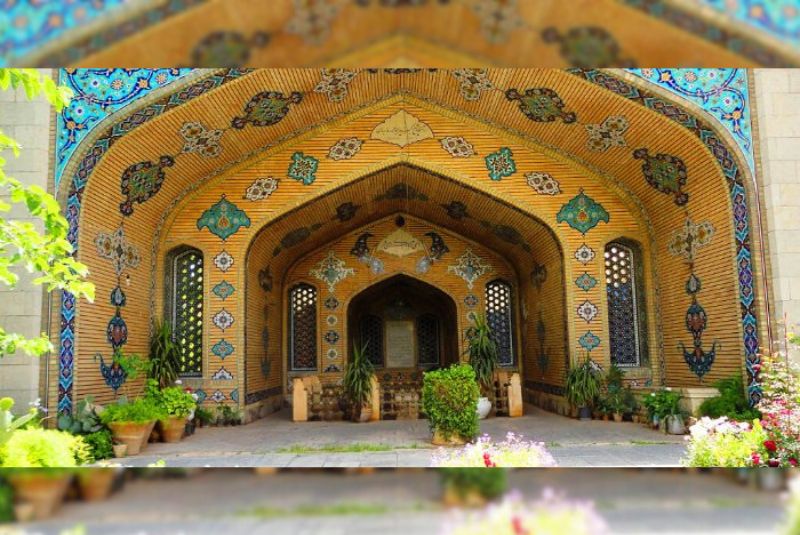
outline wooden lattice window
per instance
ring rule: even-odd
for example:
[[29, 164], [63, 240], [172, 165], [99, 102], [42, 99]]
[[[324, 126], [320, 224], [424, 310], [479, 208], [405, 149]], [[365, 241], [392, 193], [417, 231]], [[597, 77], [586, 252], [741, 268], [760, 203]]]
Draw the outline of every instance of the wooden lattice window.
[[486, 321], [492, 332], [492, 338], [497, 346], [498, 365], [504, 367], [512, 367], [515, 363], [513, 337], [513, 323], [512, 290], [510, 285], [504, 281], [499, 279], [487, 283], [485, 292], [486, 308]]
[[423, 314], [417, 320], [417, 340], [419, 356], [419, 364], [422, 366], [437, 366], [440, 362], [440, 345], [439, 322], [438, 318], [433, 314]]
[[171, 268], [172, 272], [170, 308], [175, 339], [180, 344], [181, 352], [179, 375], [183, 377], [202, 377], [203, 364], [203, 256], [199, 250], [192, 248], [182, 248], [171, 255]]
[[604, 251], [611, 362], [621, 367], [641, 366], [643, 358], [644, 351], [644, 311], [641, 305], [641, 277], [636, 275], [639, 270], [637, 249], [618, 242], [610, 242]]
[[360, 324], [360, 343], [365, 345], [365, 354], [368, 360], [376, 367], [384, 367], [384, 362], [383, 349], [384, 345], [383, 338], [383, 321], [381, 317], [370, 314], [362, 318]]
[[296, 371], [317, 370], [317, 289], [309, 284], [302, 283], [290, 288], [289, 303], [290, 307], [289, 316], [290, 330], [289, 328], [290, 368]]

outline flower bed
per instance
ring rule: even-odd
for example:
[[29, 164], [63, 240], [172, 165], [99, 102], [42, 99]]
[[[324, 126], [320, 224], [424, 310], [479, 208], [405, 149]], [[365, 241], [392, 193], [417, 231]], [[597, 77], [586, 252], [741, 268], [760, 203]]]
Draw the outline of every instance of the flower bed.
[[512, 493], [505, 497], [501, 502], [489, 505], [483, 511], [467, 513], [456, 512], [442, 531], [446, 535], [484, 535], [488, 533], [495, 535], [529, 534], [554, 535], [602, 535], [609, 532], [604, 520], [597, 513], [592, 503], [568, 500], [546, 489], [541, 499], [531, 503], [525, 503], [518, 494]]
[[524, 440], [522, 436], [509, 432], [504, 441], [494, 443], [488, 435], [482, 436], [475, 441], [457, 449], [440, 448], [433, 456], [432, 461], [432, 467], [552, 467], [557, 466], [555, 461], [545, 447], [544, 443]]

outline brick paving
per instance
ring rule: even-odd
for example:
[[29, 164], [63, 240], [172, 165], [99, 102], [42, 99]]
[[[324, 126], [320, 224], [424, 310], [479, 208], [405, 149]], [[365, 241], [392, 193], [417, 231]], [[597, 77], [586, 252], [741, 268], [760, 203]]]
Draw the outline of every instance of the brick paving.
[[[427, 420], [384, 421], [361, 424], [346, 422], [292, 422], [288, 411], [282, 411], [245, 426], [200, 429], [192, 436], [176, 444], [150, 444], [143, 454], [122, 460], [126, 466], [144, 466], [163, 459], [168, 466], [221, 467], [227, 466], [320, 467], [428, 467], [433, 452]], [[491, 418], [481, 422], [481, 432], [501, 441], [509, 430], [530, 439], [544, 442], [561, 467], [678, 466], [685, 449], [683, 437], [666, 435], [638, 424], [595, 421], [582, 422], [547, 412], [532, 406], [526, 406], [525, 416], [518, 418]], [[380, 445], [392, 451], [370, 451], [357, 453], [314, 451], [323, 448], [344, 448], [354, 444]], [[304, 448], [298, 454], [296, 447]]]

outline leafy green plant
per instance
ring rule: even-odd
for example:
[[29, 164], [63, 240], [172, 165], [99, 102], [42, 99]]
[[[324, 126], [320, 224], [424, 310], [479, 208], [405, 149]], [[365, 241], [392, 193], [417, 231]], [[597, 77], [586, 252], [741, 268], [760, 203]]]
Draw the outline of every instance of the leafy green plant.
[[41, 429], [23, 429], [15, 432], [5, 444], [0, 452], [0, 466], [8, 468], [13, 467], [25, 468], [44, 467], [73, 467], [91, 461], [91, 452], [88, 446], [81, 436], [72, 435], [61, 431]]
[[487, 500], [492, 500], [502, 496], [508, 488], [507, 470], [502, 468], [439, 468], [442, 485], [445, 489], [455, 493], [462, 499], [470, 495], [475, 494]]
[[669, 388], [663, 388], [644, 397], [642, 403], [648, 413], [650, 419], [656, 419], [661, 420], [669, 416], [682, 416], [682, 410], [679, 405], [682, 398], [680, 393]]
[[[16, 271], [23, 269], [36, 274], [33, 284], [45, 286], [49, 292], [58, 289], [68, 291], [78, 298], [82, 297], [91, 301], [94, 297], [94, 285], [84, 280], [88, 273], [88, 268], [74, 259], [72, 255], [73, 249], [67, 238], [68, 224], [56, 199], [39, 186], [25, 186], [18, 180], [7, 175], [4, 170], [6, 159], [0, 156], [0, 200], [0, 225], [0, 282], [13, 289], [19, 281]], [[42, 94], [58, 112], [68, 103], [73, 94], [69, 88], [56, 85], [52, 78], [35, 69], [0, 68], [0, 90], [23, 88], [29, 100]], [[20, 351], [33, 356], [40, 356], [54, 349], [46, 333], [34, 339], [7, 331], [0, 325], [0, 357]], [[41, 221], [37, 223], [10, 219], [2, 216], [11, 211], [13, 204], [22, 204], [32, 216]], [[17, 142], [0, 131], [0, 152], [10, 150], [15, 157], [19, 156], [21, 147]]]
[[0, 478], [0, 525], [13, 522], [15, 519], [13, 493], [11, 486]]
[[197, 421], [202, 422], [203, 425], [209, 425], [214, 422], [214, 417], [213, 413], [209, 410], [202, 407], [198, 406], [195, 412], [195, 417]]
[[162, 388], [170, 386], [176, 381], [180, 368], [181, 346], [179, 341], [175, 338], [172, 326], [168, 321], [155, 321], [153, 328], [153, 333], [150, 340], [150, 345], [148, 378], [155, 379]]
[[601, 392], [601, 380], [600, 373], [596, 366], [588, 357], [583, 363], [569, 370], [566, 382], [566, 396], [569, 403], [576, 407], [591, 407]]
[[439, 370], [426, 372], [423, 377], [422, 400], [423, 411], [427, 415], [432, 430], [441, 434], [443, 438], [448, 439], [453, 436], [466, 440], [472, 440], [478, 433], [478, 418], [476, 409], [479, 391], [474, 369], [468, 364], [456, 364], [451, 367]]
[[98, 431], [90, 433], [82, 437], [88, 446], [91, 452], [92, 461], [98, 461], [111, 458], [113, 457], [113, 441], [111, 431], [104, 428]]
[[98, 414], [96, 412], [92, 397], [88, 397], [76, 403], [75, 410], [70, 414], [60, 414], [57, 420], [57, 425], [60, 430], [67, 431], [73, 434], [88, 434], [97, 432], [103, 429], [103, 425]]
[[741, 374], [716, 381], [714, 385], [719, 391], [719, 395], [706, 399], [700, 406], [698, 410], [700, 416], [707, 416], [713, 418], [718, 418], [722, 416], [726, 416], [731, 419], [748, 422], [761, 416], [760, 412], [756, 408], [751, 408], [745, 390]]
[[237, 425], [241, 424], [241, 415], [239, 411], [230, 405], [221, 404], [217, 406], [217, 424], [228, 425]]
[[486, 320], [485, 314], [475, 314], [474, 327], [471, 329], [466, 352], [469, 356], [469, 362], [475, 372], [476, 378], [484, 395], [491, 395], [493, 388], [494, 371], [497, 366], [498, 357], [496, 344], [492, 338], [491, 329]]
[[24, 416], [15, 417], [11, 411], [14, 405], [14, 400], [8, 397], [0, 398], [0, 450], [3, 446], [12, 436], [14, 432], [21, 430], [32, 424], [36, 423], [39, 416], [37, 408], [31, 408]]
[[150, 398], [142, 398], [134, 401], [107, 405], [101, 414], [101, 421], [106, 425], [113, 422], [127, 422], [144, 423], [162, 419], [166, 414], [162, 408]]
[[164, 388], [159, 390], [158, 383], [155, 379], [149, 379], [146, 388], [146, 398], [149, 399], [160, 408], [164, 415], [169, 416], [186, 417], [196, 408], [196, 403], [191, 394], [183, 390], [181, 387], [175, 386]]
[[352, 355], [346, 366], [343, 381], [344, 393], [351, 406], [353, 419], [357, 421], [360, 417], [363, 407], [369, 404], [370, 398], [372, 391], [372, 378], [374, 374], [374, 368], [372, 364], [366, 356], [366, 350], [368, 343], [361, 345], [354, 343]]

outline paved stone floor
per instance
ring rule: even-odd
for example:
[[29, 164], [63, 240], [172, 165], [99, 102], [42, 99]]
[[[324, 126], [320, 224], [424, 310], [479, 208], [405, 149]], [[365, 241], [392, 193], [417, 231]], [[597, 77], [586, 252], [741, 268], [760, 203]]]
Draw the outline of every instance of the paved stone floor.
[[[170, 466], [203, 467], [239, 466], [310, 467], [428, 467], [434, 450], [430, 443], [430, 434], [427, 420], [403, 421], [384, 421], [362, 424], [347, 422], [315, 422], [293, 423], [289, 411], [282, 411], [245, 426], [200, 429], [192, 436], [176, 444], [150, 444], [141, 455], [124, 459], [125, 466], [145, 466], [162, 459]], [[560, 467], [575, 467], [678, 466], [685, 449], [683, 437], [666, 435], [637, 424], [595, 421], [582, 422], [547, 412], [532, 406], [526, 406], [524, 416], [519, 418], [491, 418], [481, 422], [481, 431], [500, 441], [510, 430], [529, 439], [545, 442]], [[322, 448], [342, 448], [355, 444], [379, 445], [392, 449], [388, 451], [371, 451], [356, 453], [317, 451]]]
[[[26, 533], [55, 534], [66, 527], [83, 525], [89, 534], [142, 534], [159, 533], [224, 534], [247, 533], [278, 535], [332, 534], [438, 534], [451, 513], [441, 507], [438, 474], [431, 470], [381, 470], [366, 474], [338, 471], [293, 471], [258, 477], [248, 470], [204, 470], [183, 479], [155, 480], [135, 480], [102, 504], [68, 503], [55, 517], [46, 522], [22, 526]], [[717, 474], [680, 472], [675, 470], [519, 470], [510, 472], [510, 487], [529, 499], [535, 499], [548, 487], [575, 499], [592, 500], [614, 534], [658, 533], [663, 534], [775, 534], [783, 516], [780, 494], [754, 490]], [[330, 512], [332, 507], [340, 507], [339, 514]]]

